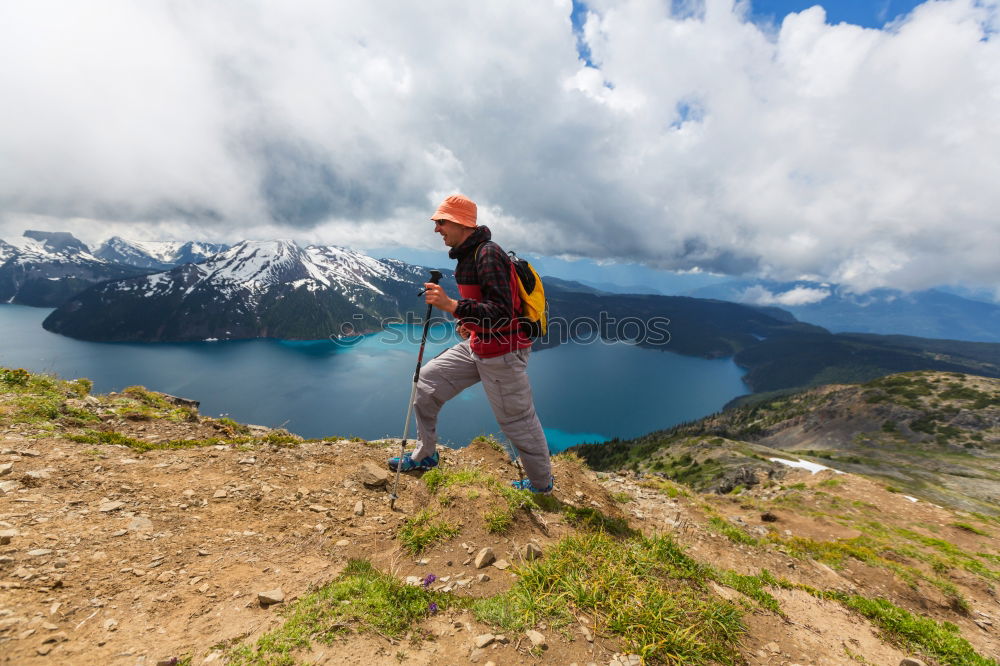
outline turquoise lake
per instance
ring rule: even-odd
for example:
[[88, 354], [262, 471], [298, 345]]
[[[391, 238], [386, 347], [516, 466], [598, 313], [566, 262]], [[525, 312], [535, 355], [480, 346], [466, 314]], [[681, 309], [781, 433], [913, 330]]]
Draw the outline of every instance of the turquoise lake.
[[[239, 421], [287, 429], [303, 436], [352, 435], [368, 438], [401, 437], [419, 342], [402, 338], [419, 336], [419, 331], [392, 329], [346, 344], [327, 341], [284, 341], [270, 340], [149, 344], [84, 342], [49, 333], [40, 324], [51, 310], [0, 304], [0, 365], [56, 374], [64, 378], [87, 377], [94, 381], [94, 392], [104, 393], [136, 385], [201, 401], [201, 414], [212, 416], [227, 415]], [[709, 360], [641, 348], [624, 343], [600, 344], [568, 344], [531, 354], [529, 369], [537, 409], [553, 452], [580, 443], [632, 437], [711, 414], [747, 389], [741, 379], [743, 372], [731, 359]], [[439, 434], [447, 445], [460, 447], [479, 434], [499, 431], [481, 387], [475, 385], [447, 404], [440, 415]], [[435, 327], [425, 353], [425, 361], [457, 342], [450, 326]]]

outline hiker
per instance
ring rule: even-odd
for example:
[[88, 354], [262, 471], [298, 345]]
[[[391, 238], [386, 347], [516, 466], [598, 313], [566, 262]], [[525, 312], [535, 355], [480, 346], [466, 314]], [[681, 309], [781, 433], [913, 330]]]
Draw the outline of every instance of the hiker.
[[510, 484], [536, 493], [552, 492], [553, 480], [547, 442], [535, 409], [526, 369], [532, 341], [521, 329], [516, 309], [519, 305], [518, 287], [511, 259], [491, 238], [489, 227], [477, 225], [477, 205], [464, 195], [451, 195], [444, 200], [433, 215], [434, 229], [450, 248], [449, 257], [458, 261], [455, 272], [460, 299], [452, 299], [439, 284], [425, 283], [425, 302], [457, 318], [458, 331], [463, 340], [433, 359], [421, 369], [413, 406], [416, 414], [419, 444], [413, 452], [389, 459], [389, 468], [404, 471], [430, 469], [438, 465], [436, 422], [442, 405], [465, 389], [481, 381], [500, 428], [519, 452], [527, 479]]

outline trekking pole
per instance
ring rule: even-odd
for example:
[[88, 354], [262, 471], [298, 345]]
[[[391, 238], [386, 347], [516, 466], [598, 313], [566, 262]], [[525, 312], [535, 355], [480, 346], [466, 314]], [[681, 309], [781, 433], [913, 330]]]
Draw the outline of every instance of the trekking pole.
[[[400, 473], [408, 437], [408, 432], [411, 420], [413, 406], [419, 378], [426, 340], [428, 333], [433, 306], [428, 303], [422, 334], [420, 346], [409, 399], [398, 461], [396, 468], [395, 479], [392, 493], [390, 497], [390, 510], [395, 510], [395, 502], [398, 498], [398, 485]], [[443, 274], [436, 270], [431, 270], [430, 283], [438, 284]]]

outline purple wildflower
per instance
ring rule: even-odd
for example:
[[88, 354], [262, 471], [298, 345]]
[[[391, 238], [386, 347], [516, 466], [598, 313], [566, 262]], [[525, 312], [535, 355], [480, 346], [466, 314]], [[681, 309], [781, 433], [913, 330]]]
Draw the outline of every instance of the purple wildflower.
[[433, 573], [429, 573], [423, 580], [422, 584], [424, 588], [428, 588], [437, 578]]
[[438, 605], [434, 602], [430, 602], [428, 609], [430, 614], [435, 614], [438, 610]]

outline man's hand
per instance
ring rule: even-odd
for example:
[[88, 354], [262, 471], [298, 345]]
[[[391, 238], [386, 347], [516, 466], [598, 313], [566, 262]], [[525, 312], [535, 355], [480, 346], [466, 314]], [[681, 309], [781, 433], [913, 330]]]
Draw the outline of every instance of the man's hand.
[[450, 298], [441, 286], [433, 283], [425, 283], [425, 302], [437, 308], [450, 313], [454, 313], [459, 301]]
[[463, 339], [468, 339], [471, 335], [471, 330], [463, 324], [459, 322], [456, 327], [458, 335]]

